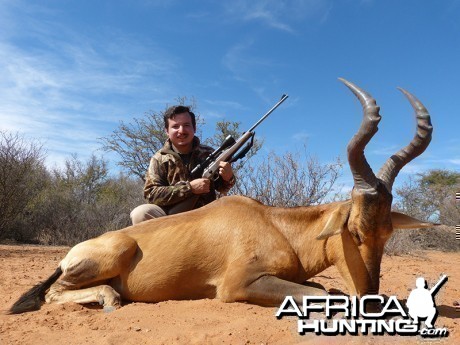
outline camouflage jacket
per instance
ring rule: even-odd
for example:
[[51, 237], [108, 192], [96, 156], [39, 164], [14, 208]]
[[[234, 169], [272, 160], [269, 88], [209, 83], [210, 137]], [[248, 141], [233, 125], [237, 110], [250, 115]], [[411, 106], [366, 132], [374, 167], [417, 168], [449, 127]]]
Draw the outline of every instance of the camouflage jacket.
[[[193, 141], [193, 149], [188, 159], [183, 159], [178, 153], [173, 150], [171, 142], [168, 139], [163, 148], [156, 152], [152, 158], [146, 175], [146, 179], [144, 189], [144, 197], [151, 203], [160, 206], [167, 211], [172, 206], [192, 196], [190, 181], [194, 179], [190, 175], [190, 171], [197, 165], [205, 160], [210, 153], [214, 151], [211, 147], [200, 144], [199, 138], [195, 137]], [[220, 178], [215, 181], [211, 181], [211, 190], [208, 194], [201, 194], [194, 208], [197, 208], [216, 200], [216, 190], [222, 193], [226, 193], [234, 184], [234, 179], [228, 182]]]

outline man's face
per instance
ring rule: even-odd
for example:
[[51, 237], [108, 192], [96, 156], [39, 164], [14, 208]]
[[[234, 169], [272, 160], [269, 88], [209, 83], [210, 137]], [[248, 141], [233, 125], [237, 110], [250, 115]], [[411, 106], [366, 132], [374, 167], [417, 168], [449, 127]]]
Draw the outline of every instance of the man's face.
[[166, 128], [166, 132], [173, 145], [177, 149], [182, 153], [188, 153], [192, 148], [192, 142], [195, 134], [195, 130], [193, 126], [191, 117], [189, 113], [185, 111], [185, 113], [176, 114], [173, 118], [168, 120], [168, 128]]

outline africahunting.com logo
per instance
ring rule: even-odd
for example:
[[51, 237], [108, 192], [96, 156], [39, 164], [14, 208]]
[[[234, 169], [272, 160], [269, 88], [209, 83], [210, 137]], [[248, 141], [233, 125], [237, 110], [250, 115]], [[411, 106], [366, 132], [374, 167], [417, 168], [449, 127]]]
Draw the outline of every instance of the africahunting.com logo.
[[[387, 299], [379, 295], [366, 295], [360, 298], [344, 296], [304, 296], [300, 307], [292, 296], [286, 296], [276, 314], [277, 319], [286, 316], [298, 316], [297, 329], [299, 334], [304, 335], [308, 333], [319, 335], [386, 335], [404, 335], [408, 336], [419, 335], [423, 337], [448, 337], [449, 331], [445, 328], [435, 328], [434, 325], [438, 312], [435, 304], [434, 297], [444, 283], [449, 279], [444, 274], [432, 288], [428, 289], [426, 281], [422, 276], [416, 280], [416, 288], [409, 294], [406, 305], [407, 311], [401, 304], [396, 296], [391, 296]], [[325, 313], [325, 319], [310, 318], [313, 313]], [[370, 305], [379, 305], [379, 312], [368, 312]]]

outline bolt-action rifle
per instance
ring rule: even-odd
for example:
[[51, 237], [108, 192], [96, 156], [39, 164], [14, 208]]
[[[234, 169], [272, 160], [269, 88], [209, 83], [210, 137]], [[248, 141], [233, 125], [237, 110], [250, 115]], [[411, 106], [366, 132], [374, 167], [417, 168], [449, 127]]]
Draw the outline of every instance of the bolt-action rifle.
[[[226, 137], [220, 147], [214, 151], [201, 163], [194, 167], [194, 168], [191, 172], [192, 179], [200, 178], [201, 177], [216, 181], [219, 177], [219, 162], [227, 162], [232, 163], [244, 157], [252, 147], [254, 143], [254, 138], [255, 134], [254, 129], [263, 121], [280, 105], [289, 97], [285, 93], [278, 102], [265, 114], [247, 131], [239, 138], [236, 140], [230, 135]], [[167, 214], [174, 214], [187, 211], [193, 209], [199, 198], [199, 195], [195, 195], [172, 207]], [[247, 145], [243, 147], [245, 143]]]

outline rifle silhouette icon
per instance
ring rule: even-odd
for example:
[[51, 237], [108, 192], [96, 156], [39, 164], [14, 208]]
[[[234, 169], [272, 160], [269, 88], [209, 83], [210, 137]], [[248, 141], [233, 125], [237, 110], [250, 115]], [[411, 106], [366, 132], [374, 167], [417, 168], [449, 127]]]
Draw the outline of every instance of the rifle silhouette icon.
[[433, 296], [437, 293], [440, 288], [448, 279], [447, 275], [443, 274], [445, 275], [442, 275], [438, 282], [429, 290], [431, 295]]

